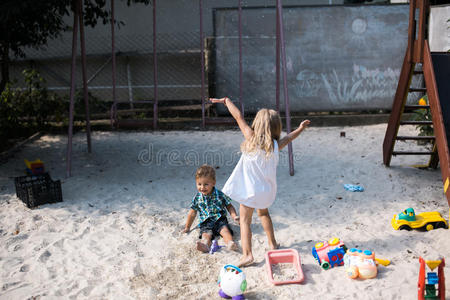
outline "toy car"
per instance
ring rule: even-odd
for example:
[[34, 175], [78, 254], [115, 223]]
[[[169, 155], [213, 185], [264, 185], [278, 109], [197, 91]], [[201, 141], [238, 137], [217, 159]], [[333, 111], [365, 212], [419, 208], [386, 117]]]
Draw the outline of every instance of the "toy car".
[[394, 216], [391, 221], [391, 226], [396, 230], [426, 229], [427, 231], [439, 228], [448, 228], [447, 221], [441, 216], [439, 212], [427, 212], [421, 213], [416, 215], [413, 208], [409, 208], [399, 214]]
[[332, 238], [327, 242], [320, 242], [316, 243], [312, 250], [312, 255], [323, 269], [326, 270], [335, 266], [339, 266], [344, 265], [343, 258], [347, 250], [347, 248], [343, 242], [338, 238]]

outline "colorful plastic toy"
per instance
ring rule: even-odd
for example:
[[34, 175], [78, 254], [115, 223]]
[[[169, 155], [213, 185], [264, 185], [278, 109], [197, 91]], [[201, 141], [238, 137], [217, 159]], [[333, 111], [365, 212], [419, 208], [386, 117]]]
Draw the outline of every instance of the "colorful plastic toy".
[[376, 277], [377, 273], [377, 267], [375, 263], [375, 254], [369, 250], [364, 250], [364, 251], [354, 248], [350, 248], [344, 256], [344, 266], [348, 276], [353, 279], [360, 278], [364, 279], [368, 279]]
[[339, 266], [344, 264], [343, 258], [346, 252], [347, 248], [344, 243], [339, 240], [339, 238], [332, 238], [327, 242], [322, 242], [316, 243], [312, 250], [312, 254], [322, 268], [326, 270], [333, 267], [337, 265]]
[[[268, 277], [270, 282], [275, 285], [289, 284], [296, 283], [301, 283], [304, 279], [304, 275], [302, 270], [300, 257], [298, 253], [295, 249], [281, 249], [277, 250], [271, 250], [265, 253], [266, 265], [266, 269], [268, 273]], [[278, 264], [282, 263], [287, 263], [292, 264], [295, 270], [297, 275], [295, 279], [283, 280], [275, 280], [273, 275], [272, 266]]]
[[390, 260], [386, 259], [379, 258], [375, 258], [377, 264], [380, 264], [384, 266], [388, 266], [391, 263]]
[[218, 282], [220, 288], [219, 295], [223, 298], [237, 300], [241, 300], [245, 299], [243, 294], [247, 287], [247, 283], [245, 274], [243, 273], [241, 269], [233, 265], [228, 264], [230, 265], [226, 265], [221, 269]]
[[26, 173], [29, 175], [39, 175], [44, 173], [44, 166], [43, 162], [39, 159], [38, 159], [34, 161], [29, 161], [26, 159], [24, 159], [26, 166]]
[[427, 231], [432, 230], [436, 228], [448, 228], [447, 220], [443, 219], [439, 212], [426, 212], [416, 215], [413, 208], [408, 208], [399, 214], [394, 216], [391, 221], [392, 226], [395, 230], [399, 230], [406, 229], [404, 230], [419, 229], [426, 229]]
[[[419, 257], [420, 269], [419, 268], [418, 291], [418, 299], [423, 300], [428, 299], [445, 300], [445, 278], [444, 274], [445, 260], [443, 257], [441, 260], [431, 261], [426, 261], [421, 257]], [[438, 266], [438, 273], [434, 272], [428, 272], [426, 277], [425, 274], [425, 264], [433, 271]]]
[[216, 252], [221, 248], [224, 246], [219, 246], [217, 240], [214, 239], [212, 242], [209, 253], [211, 254], [215, 254], [213, 253]]
[[364, 188], [362, 186], [350, 184], [344, 184], [344, 188], [349, 191], [354, 192], [363, 192], [364, 190]]

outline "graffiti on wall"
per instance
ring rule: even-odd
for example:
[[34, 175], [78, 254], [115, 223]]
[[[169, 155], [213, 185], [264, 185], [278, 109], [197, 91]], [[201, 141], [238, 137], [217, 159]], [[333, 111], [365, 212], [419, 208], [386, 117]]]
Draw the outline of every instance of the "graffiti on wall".
[[400, 69], [394, 69], [388, 68], [384, 70], [377, 69], [369, 69], [361, 65], [353, 65], [353, 74], [350, 80], [342, 80], [338, 75], [335, 69], [329, 74], [321, 74], [321, 78], [326, 89], [330, 100], [333, 104], [359, 102], [366, 102], [376, 98], [388, 98], [392, 96], [392, 92], [396, 87]]
[[359, 103], [369, 101], [374, 98], [384, 98], [392, 96], [392, 90], [395, 90], [400, 69], [396, 68], [395, 69], [389, 68], [382, 70], [377, 68], [370, 69], [362, 65], [353, 64], [353, 73], [350, 79], [338, 75], [338, 70], [333, 69], [328, 73], [316, 73], [311, 70], [303, 70], [298, 73], [296, 77], [297, 82], [295, 85], [294, 90], [297, 97], [316, 97], [320, 96], [320, 90], [324, 86], [329, 99], [334, 105], [343, 104]]
[[[378, 5], [376, 6], [345, 6], [299, 7], [291, 8], [284, 13], [285, 32], [287, 87], [291, 111], [308, 111], [390, 109], [394, 97], [407, 42], [408, 16], [408, 5]], [[274, 30], [275, 14], [272, 9], [261, 8], [244, 11], [244, 17], [248, 22], [243, 34], [252, 38], [243, 40], [243, 97], [247, 111], [256, 111], [262, 107], [273, 107], [276, 98], [275, 75], [276, 34]], [[238, 62], [230, 64], [230, 58], [238, 57], [238, 46], [237, 39], [216, 39], [215, 77], [218, 83], [221, 79], [236, 78], [238, 72]], [[218, 11], [215, 27], [218, 35], [236, 34], [229, 26], [230, 18], [235, 12], [228, 10]], [[236, 97], [239, 93], [235, 84], [215, 84], [215, 92], [221, 95], [226, 94]], [[259, 37], [274, 36], [271, 39]], [[233, 24], [232, 28], [237, 28], [237, 24]], [[286, 91], [281, 87], [281, 94]]]

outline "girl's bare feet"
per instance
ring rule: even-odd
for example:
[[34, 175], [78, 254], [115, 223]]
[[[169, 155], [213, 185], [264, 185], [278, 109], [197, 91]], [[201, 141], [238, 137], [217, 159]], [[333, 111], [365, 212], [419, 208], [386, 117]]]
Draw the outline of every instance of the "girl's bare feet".
[[237, 251], [238, 249], [238, 248], [235, 242], [233, 241], [229, 241], [227, 245], [226, 246], [228, 250]]
[[269, 249], [272, 250], [276, 250], [280, 248], [280, 244], [278, 243], [276, 244], [269, 245]]
[[238, 264], [237, 263], [237, 267], [242, 268], [240, 267], [245, 267], [251, 265], [254, 261], [254, 260], [253, 256], [243, 256], [240, 260]]
[[199, 241], [197, 241], [197, 250], [201, 251], [201, 252], [205, 253], [209, 252], [209, 247], [205, 244]]

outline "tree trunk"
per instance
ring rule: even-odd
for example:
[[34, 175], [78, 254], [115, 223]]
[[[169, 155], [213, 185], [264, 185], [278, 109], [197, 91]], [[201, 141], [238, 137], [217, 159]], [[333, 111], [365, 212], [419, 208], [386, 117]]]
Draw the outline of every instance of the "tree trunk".
[[5, 88], [6, 85], [9, 81], [9, 49], [8, 45], [6, 45], [0, 49], [1, 53], [0, 52], [1, 58], [1, 73], [0, 90], [0, 94], [2, 93]]

